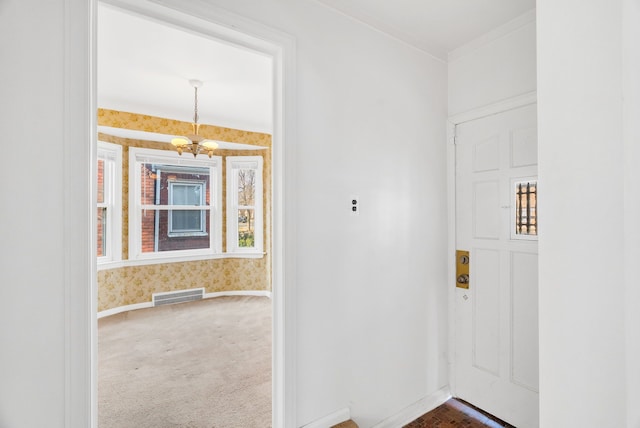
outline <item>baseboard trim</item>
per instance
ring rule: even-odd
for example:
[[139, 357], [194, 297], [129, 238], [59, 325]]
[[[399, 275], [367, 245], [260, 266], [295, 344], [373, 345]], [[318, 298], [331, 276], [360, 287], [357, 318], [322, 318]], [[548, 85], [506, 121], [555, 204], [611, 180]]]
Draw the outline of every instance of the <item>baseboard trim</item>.
[[145, 302], [143, 303], [133, 304], [129, 305], [121, 306], [102, 311], [97, 313], [97, 318], [99, 319], [104, 317], [118, 314], [124, 312], [141, 309], [149, 308], [153, 307], [153, 302]]
[[371, 428], [396, 428], [401, 427], [413, 421], [419, 417], [441, 405], [451, 397], [451, 394], [448, 386], [447, 386], [419, 400], [392, 416], [380, 422]]
[[249, 290], [247, 291], [243, 290], [241, 291], [226, 291], [209, 293], [205, 293], [204, 296], [205, 299], [210, 298], [222, 297], [235, 296], [249, 296], [266, 297], [271, 298], [273, 294], [269, 291], [263, 290]]
[[[262, 290], [244, 290], [240, 291], [228, 291], [208, 293], [204, 294], [204, 299], [233, 296], [249, 296], [266, 297], [271, 298], [272, 293], [270, 291]], [[153, 302], [144, 302], [135, 304], [121, 306], [98, 312], [97, 315], [97, 319], [117, 314], [134, 310], [149, 308], [153, 307]]]
[[351, 418], [349, 408], [343, 408], [319, 419], [303, 426], [302, 428], [329, 428], [333, 426], [346, 421]]

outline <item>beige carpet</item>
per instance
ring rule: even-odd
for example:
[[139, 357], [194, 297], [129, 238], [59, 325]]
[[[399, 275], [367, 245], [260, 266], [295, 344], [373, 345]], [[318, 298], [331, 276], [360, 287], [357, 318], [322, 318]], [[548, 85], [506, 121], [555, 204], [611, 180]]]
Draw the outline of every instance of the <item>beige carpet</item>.
[[165, 306], [128, 312], [101, 319], [98, 324], [98, 414], [99, 428], [266, 428], [271, 426], [271, 300], [264, 297], [221, 297], [197, 302]]

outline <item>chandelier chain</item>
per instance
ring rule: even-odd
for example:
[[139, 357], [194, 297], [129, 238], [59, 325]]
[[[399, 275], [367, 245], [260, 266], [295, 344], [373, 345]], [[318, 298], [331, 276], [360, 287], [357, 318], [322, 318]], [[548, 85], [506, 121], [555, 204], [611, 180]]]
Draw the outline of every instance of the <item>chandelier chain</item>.
[[194, 123], [198, 124], [198, 88], [196, 87], [193, 89], [195, 90], [194, 103]]

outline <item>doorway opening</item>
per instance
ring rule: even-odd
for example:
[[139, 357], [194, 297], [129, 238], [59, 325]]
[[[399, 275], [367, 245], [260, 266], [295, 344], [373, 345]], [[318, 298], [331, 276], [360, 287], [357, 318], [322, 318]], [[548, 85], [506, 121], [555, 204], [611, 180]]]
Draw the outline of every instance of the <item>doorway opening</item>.
[[[284, 125], [284, 75], [287, 68], [285, 58], [290, 52], [290, 41], [280, 34], [269, 34], [269, 31], [262, 28], [258, 31], [252, 31], [252, 35], [262, 32], [263, 37], [250, 36], [237, 30], [243, 27], [250, 28], [253, 24], [244, 22], [243, 25], [233, 25], [234, 30], [230, 30], [228, 25], [221, 25], [238, 18], [221, 14], [209, 7], [205, 14], [192, 11], [188, 14], [156, 5], [136, 2], [135, 6], [130, 2], [111, 2], [107, 1], [99, 3], [101, 7], [117, 8], [126, 13], [131, 14], [210, 40], [215, 40], [228, 46], [232, 45], [239, 50], [250, 51], [269, 59], [272, 85], [269, 94], [273, 96], [271, 103], [272, 128], [271, 133], [273, 144], [271, 153], [272, 157], [263, 154], [266, 148], [252, 141], [245, 141], [244, 145], [249, 147], [231, 147], [224, 150], [246, 150], [246, 153], [232, 153], [235, 161], [242, 161], [241, 157], [246, 154], [256, 157], [269, 158], [269, 168], [273, 167], [271, 175], [264, 174], [265, 187], [272, 187], [272, 211], [265, 208], [264, 218], [269, 220], [264, 222], [264, 226], [271, 225], [270, 243], [264, 242], [263, 257], [245, 252], [240, 259], [252, 261], [264, 259], [266, 254], [271, 257], [267, 277], [268, 287], [263, 287], [264, 295], [270, 295], [272, 301], [271, 314], [273, 330], [272, 337], [273, 341], [271, 350], [272, 360], [272, 392], [273, 426], [290, 425], [285, 421], [293, 419], [291, 412], [285, 412], [285, 407], [293, 398], [292, 379], [285, 379], [285, 367], [292, 367], [292, 336], [289, 326], [294, 325], [293, 312], [285, 308], [285, 295], [291, 300], [291, 292], [285, 292], [284, 279], [285, 275], [284, 244], [285, 240], [284, 217], [285, 135], [288, 129]], [[198, 217], [203, 224], [213, 220], [218, 221], [217, 229], [211, 224], [211, 229], [201, 232], [217, 236], [218, 240], [211, 239], [214, 256], [200, 257], [194, 253], [190, 253], [171, 263], [174, 267], [182, 262], [190, 266], [199, 266], [206, 262], [213, 261], [222, 263], [234, 259], [223, 251], [236, 236], [226, 236], [222, 231], [229, 228], [230, 211], [223, 208], [227, 203], [221, 203], [216, 213], [219, 217]], [[130, 269], [124, 276], [137, 272], [154, 263], [146, 254], [131, 246], [131, 239], [120, 237], [123, 257], [116, 257], [108, 261], [114, 269]], [[240, 215], [232, 216], [238, 220], [235, 231], [238, 235], [240, 251], [256, 242], [246, 236], [250, 227], [247, 220], [253, 213], [249, 208], [243, 206], [244, 216]], [[220, 199], [228, 190], [224, 184], [227, 179], [227, 174], [232, 166], [226, 158], [214, 159], [212, 182], [216, 178]], [[97, 367], [96, 348], [97, 338], [96, 327], [94, 326], [92, 376], [96, 380]], [[115, 308], [128, 307], [132, 310], [149, 304], [124, 300], [116, 303]], [[156, 162], [164, 167], [164, 176], [177, 175], [186, 171], [171, 170], [165, 164]], [[127, 153], [123, 158], [123, 168], [132, 168], [131, 153]], [[102, 109], [99, 114], [117, 116], [123, 112], [113, 109]], [[170, 186], [176, 190], [184, 191], [198, 187], [192, 183], [184, 186]], [[184, 156], [178, 160], [179, 166], [184, 168], [195, 167], [186, 164], [190, 162]], [[122, 200], [123, 205], [129, 204], [129, 212], [133, 202], [131, 196]], [[142, 175], [143, 179], [153, 178], [152, 174], [158, 174], [155, 168], [150, 175]], [[94, 296], [101, 295], [95, 282], [93, 289]], [[117, 141], [127, 140], [129, 136], [114, 136]], [[208, 297], [213, 297], [218, 292], [209, 290]], [[151, 150], [155, 149], [144, 143], [142, 148]], [[206, 184], [199, 184], [201, 190], [207, 189]], [[247, 290], [232, 290], [232, 295], [234, 291], [239, 294]], [[285, 349], [285, 337], [290, 338]], [[219, 219], [227, 215], [227, 222]], [[187, 273], [191, 273], [193, 268], [187, 268]], [[130, 175], [126, 181], [130, 181], [134, 175]], [[102, 219], [99, 210], [97, 218]], [[104, 242], [97, 242], [104, 248]], [[96, 193], [100, 196], [100, 187]], [[183, 76], [187, 78], [200, 76]], [[129, 226], [127, 232], [132, 233]], [[139, 117], [132, 120], [139, 121]], [[218, 140], [224, 141], [225, 137]], [[107, 310], [119, 310], [113, 308]], [[288, 221], [292, 220], [290, 215]]]

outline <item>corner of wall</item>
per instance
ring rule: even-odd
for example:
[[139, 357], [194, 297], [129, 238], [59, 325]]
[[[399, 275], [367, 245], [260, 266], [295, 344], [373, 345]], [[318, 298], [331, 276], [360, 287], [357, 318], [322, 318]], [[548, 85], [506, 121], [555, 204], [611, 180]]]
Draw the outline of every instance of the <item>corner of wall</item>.
[[449, 52], [447, 56], [448, 62], [450, 63], [472, 52], [477, 50], [483, 46], [519, 30], [519, 29], [536, 21], [536, 9], [532, 9], [527, 12], [504, 24], [499, 26], [492, 30]]

